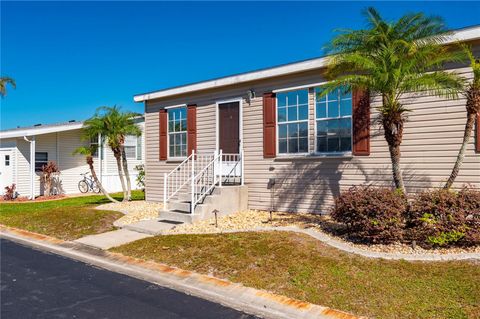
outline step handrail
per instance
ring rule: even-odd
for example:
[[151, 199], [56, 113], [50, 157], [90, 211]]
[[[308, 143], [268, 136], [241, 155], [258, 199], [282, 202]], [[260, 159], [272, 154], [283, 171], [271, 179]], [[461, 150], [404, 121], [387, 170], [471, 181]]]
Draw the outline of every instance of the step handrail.
[[[167, 201], [173, 196], [189, 182], [193, 176], [192, 173], [194, 168], [195, 152], [193, 149], [192, 153], [178, 165], [168, 173], [164, 173], [164, 192], [163, 201], [164, 209], [167, 209]], [[175, 177], [175, 185], [173, 190], [170, 194], [170, 188], [169, 178]], [[192, 161], [192, 172], [188, 172], [190, 167], [189, 165]], [[179, 171], [183, 171], [183, 175], [178, 175]], [[182, 169], [185, 167], [184, 171]], [[176, 174], [175, 176], [171, 175]]]
[[[218, 162], [220, 173], [219, 186], [221, 186], [222, 162], [222, 150], [218, 153], [215, 151], [213, 159], [201, 170], [192, 178], [191, 189], [191, 214], [194, 214], [195, 206], [216, 186], [217, 182], [215, 168], [215, 164]], [[200, 179], [204, 177], [204, 175], [210, 173], [212, 182], [206, 185], [197, 185], [197, 179], [200, 183]], [[210, 176], [207, 176], [208, 179]]]
[[168, 177], [176, 171], [187, 162], [194, 156], [194, 151], [192, 151], [192, 152], [189, 156], [173, 169], [166, 175]]

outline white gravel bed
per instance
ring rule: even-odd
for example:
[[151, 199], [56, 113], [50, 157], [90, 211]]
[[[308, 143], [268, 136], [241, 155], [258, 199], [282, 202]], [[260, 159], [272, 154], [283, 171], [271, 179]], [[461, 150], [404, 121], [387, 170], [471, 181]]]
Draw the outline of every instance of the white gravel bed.
[[409, 245], [398, 243], [387, 245], [376, 244], [372, 245], [356, 244], [324, 231], [322, 228], [327, 225], [331, 228], [335, 228], [335, 224], [329, 216], [301, 213], [289, 213], [273, 212], [271, 221], [269, 212], [253, 210], [249, 210], [222, 217], [219, 217], [217, 221], [218, 227], [215, 226], [215, 218], [213, 217], [207, 220], [199, 221], [192, 224], [188, 224], [180, 225], [166, 232], [165, 234], [188, 234], [217, 233], [237, 231], [249, 231], [270, 228], [273, 230], [287, 226], [296, 226], [301, 228], [314, 230], [322, 235], [336, 241], [339, 241], [353, 248], [374, 252], [385, 253], [398, 253], [405, 254], [426, 255], [439, 254], [444, 255], [449, 254], [480, 253], [480, 247], [460, 248], [441, 248], [428, 250], [417, 246], [413, 248]]
[[148, 220], [158, 218], [159, 211], [163, 206], [163, 204], [159, 203], [143, 201], [133, 201], [129, 202], [110, 203], [101, 205], [97, 207], [97, 209], [118, 211], [123, 213], [126, 215], [119, 219], [114, 222], [114, 226], [120, 227], [136, 222], [144, 220]]

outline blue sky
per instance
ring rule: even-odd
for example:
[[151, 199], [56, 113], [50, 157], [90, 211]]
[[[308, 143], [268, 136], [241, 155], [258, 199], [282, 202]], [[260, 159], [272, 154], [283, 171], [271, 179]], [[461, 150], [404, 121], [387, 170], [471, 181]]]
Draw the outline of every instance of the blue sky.
[[17, 90], [10, 89], [7, 96], [1, 101], [1, 129], [43, 123], [85, 119], [92, 115], [98, 106], [118, 104], [127, 109], [143, 112], [143, 104], [133, 103], [133, 95], [192, 82], [315, 57], [323, 55], [322, 48], [334, 34], [334, 28], [359, 28], [364, 25], [361, 10], [373, 4], [387, 19], [397, 18], [406, 12], [419, 11], [444, 17], [449, 27], [458, 28], [479, 24], [480, 2], [217, 2], [9, 2], [1, 1], [1, 74], [13, 77], [17, 82]]

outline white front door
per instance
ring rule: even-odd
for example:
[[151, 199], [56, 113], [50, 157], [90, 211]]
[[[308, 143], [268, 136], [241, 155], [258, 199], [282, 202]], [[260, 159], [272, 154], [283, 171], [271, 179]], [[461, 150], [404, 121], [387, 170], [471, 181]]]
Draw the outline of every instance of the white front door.
[[13, 154], [12, 150], [0, 150], [0, 194], [4, 194], [5, 188], [6, 186], [10, 186], [13, 182], [13, 159], [12, 154]]

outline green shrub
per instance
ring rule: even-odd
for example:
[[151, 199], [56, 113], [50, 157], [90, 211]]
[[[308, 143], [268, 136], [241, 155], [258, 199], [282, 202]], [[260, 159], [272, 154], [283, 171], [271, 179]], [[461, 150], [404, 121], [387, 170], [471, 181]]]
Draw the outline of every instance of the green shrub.
[[458, 192], [443, 189], [425, 192], [414, 195], [409, 209], [406, 234], [409, 240], [415, 240], [420, 246], [427, 247], [438, 246], [440, 247], [480, 245], [480, 191], [465, 188]]
[[405, 215], [407, 204], [405, 196], [400, 193], [387, 188], [379, 188], [364, 186], [357, 186], [343, 192], [335, 200], [335, 204], [331, 212], [331, 216], [334, 220], [342, 223], [347, 226], [349, 235], [354, 239], [369, 243], [388, 243], [402, 240], [405, 223]]

